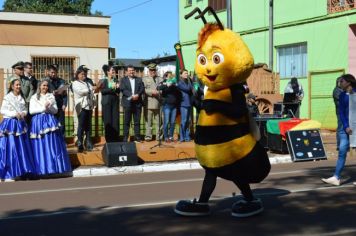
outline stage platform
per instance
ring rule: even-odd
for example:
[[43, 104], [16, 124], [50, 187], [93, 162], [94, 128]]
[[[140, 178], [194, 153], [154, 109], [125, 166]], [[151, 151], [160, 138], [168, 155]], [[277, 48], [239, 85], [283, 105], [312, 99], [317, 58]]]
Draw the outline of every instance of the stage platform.
[[[162, 142], [163, 146], [150, 149], [158, 143], [155, 141], [150, 141], [152, 142], [135, 143], [136, 145], [138, 156], [142, 163], [175, 161], [189, 159], [195, 159], [194, 141], [181, 143], [177, 142], [167, 144]], [[103, 158], [101, 152], [104, 146], [105, 142], [101, 142], [96, 144], [94, 150], [90, 152], [77, 153], [77, 148], [73, 144], [69, 144], [67, 147], [71, 159], [72, 167], [85, 166], [104, 166]], [[324, 143], [324, 147], [326, 151], [327, 158], [337, 158], [336, 141], [336, 135], [334, 131], [325, 130], [321, 130], [321, 135]], [[269, 156], [272, 157], [274, 153], [268, 152]], [[284, 155], [289, 155], [288, 153]]]
[[[157, 140], [149, 142], [135, 143], [137, 152], [139, 158], [142, 163], [153, 162], [175, 161], [179, 160], [195, 158], [194, 141], [179, 143], [180, 142], [164, 143], [163, 141], [161, 146], [154, 146], [158, 144]], [[104, 143], [96, 144], [93, 151], [89, 152], [78, 153], [77, 148], [73, 145], [68, 145], [68, 150], [72, 165], [73, 167], [81, 166], [85, 166], [104, 165], [102, 154], [102, 150], [104, 146]]]

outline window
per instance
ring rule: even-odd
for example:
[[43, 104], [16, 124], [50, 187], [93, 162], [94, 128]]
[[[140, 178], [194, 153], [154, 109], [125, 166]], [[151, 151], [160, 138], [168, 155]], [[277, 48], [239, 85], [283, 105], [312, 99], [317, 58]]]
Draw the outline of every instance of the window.
[[46, 75], [45, 76], [46, 67], [51, 64], [57, 64], [58, 66], [58, 77], [59, 77], [67, 81], [69, 81], [73, 78], [75, 69], [78, 67], [76, 58], [74, 57], [56, 57], [36, 56], [32, 56], [32, 60], [34, 76], [38, 79], [41, 79], [45, 77]]
[[225, 10], [226, 8], [226, 0], [209, 0], [208, 5], [212, 7], [215, 11]]
[[307, 76], [307, 43], [300, 43], [302, 44], [297, 44], [285, 46], [277, 47], [277, 69], [280, 74], [280, 78], [303, 77]]
[[192, 0], [186, 0], [186, 6], [191, 6], [192, 4]]

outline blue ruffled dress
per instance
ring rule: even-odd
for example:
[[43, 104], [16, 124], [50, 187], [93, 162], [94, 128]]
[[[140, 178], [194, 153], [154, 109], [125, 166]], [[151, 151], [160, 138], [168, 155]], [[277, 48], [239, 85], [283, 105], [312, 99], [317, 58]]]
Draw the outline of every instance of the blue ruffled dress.
[[32, 118], [30, 133], [31, 142], [32, 146], [37, 174], [41, 175], [56, 174], [67, 173], [72, 171], [70, 162], [64, 139], [60, 130], [61, 125], [55, 117], [54, 115], [47, 113], [38, 113], [40, 114], [35, 114]]
[[26, 174], [35, 174], [36, 172], [34, 164], [34, 160], [31, 148], [29, 137], [27, 131], [27, 126], [25, 120], [19, 120], [16, 118], [4, 118], [0, 125], [0, 179], [14, 179], [22, 176]]

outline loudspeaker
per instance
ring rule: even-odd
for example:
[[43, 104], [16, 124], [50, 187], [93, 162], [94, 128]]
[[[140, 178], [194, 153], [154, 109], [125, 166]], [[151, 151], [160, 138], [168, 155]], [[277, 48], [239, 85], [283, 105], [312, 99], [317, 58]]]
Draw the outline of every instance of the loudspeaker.
[[296, 162], [297, 161], [304, 161], [322, 159], [327, 159], [322, 140], [319, 130], [315, 129], [311, 129], [312, 130], [289, 131], [286, 133], [287, 141], [287, 146], [292, 158], [292, 161]]
[[105, 165], [109, 167], [118, 166], [138, 165], [138, 160], [137, 151], [135, 143], [131, 142], [114, 142], [110, 143], [106, 143], [103, 148], [102, 150], [102, 154], [104, 161]]

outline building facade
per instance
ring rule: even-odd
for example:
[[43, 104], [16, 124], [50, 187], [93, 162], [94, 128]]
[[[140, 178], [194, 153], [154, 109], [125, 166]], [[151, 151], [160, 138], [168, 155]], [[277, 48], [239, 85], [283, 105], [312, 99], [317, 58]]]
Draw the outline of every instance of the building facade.
[[18, 61], [28, 61], [33, 63], [34, 72], [37, 78], [41, 78], [44, 74], [45, 69], [48, 64], [57, 64], [59, 67], [60, 76], [65, 79], [70, 79], [78, 66], [83, 64], [93, 70], [98, 69], [100, 72], [102, 65], [108, 62], [109, 35], [110, 17], [103, 17], [67, 15], [41, 14], [6, 12], [0, 12], [0, 68], [9, 69], [12, 65]]
[[[297, 77], [302, 84], [305, 92], [305, 97], [302, 103], [301, 112], [301, 117], [314, 119], [321, 122], [323, 128], [336, 128], [336, 122], [335, 108], [332, 97], [332, 91], [335, 86], [336, 78], [343, 73], [349, 73], [356, 74], [356, 8], [354, 1], [338, 0], [273, 0], [273, 11], [274, 15], [273, 32], [274, 37], [273, 48], [273, 71], [280, 73], [280, 91], [282, 95], [285, 86], [291, 77]], [[269, 0], [233, 0], [231, 5], [232, 13], [232, 30], [240, 34], [249, 47], [254, 57], [256, 63], [269, 63]], [[181, 0], [179, 7], [179, 35], [186, 67], [190, 70], [194, 70], [195, 53], [197, 36], [203, 25], [202, 20], [195, 20], [191, 18], [185, 21], [184, 16], [198, 6], [202, 11], [208, 4], [215, 8], [220, 19], [225, 25], [227, 21], [226, 0]], [[207, 20], [214, 22], [214, 18], [210, 15], [206, 15]]]

